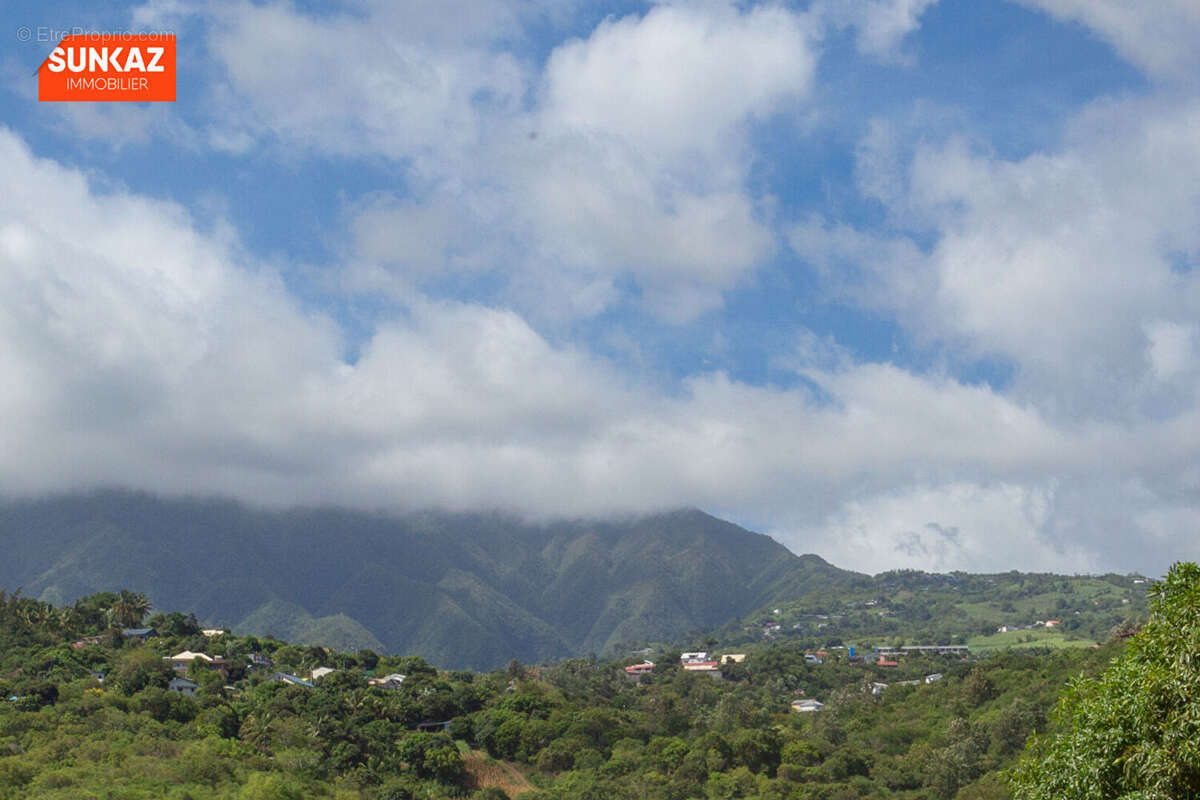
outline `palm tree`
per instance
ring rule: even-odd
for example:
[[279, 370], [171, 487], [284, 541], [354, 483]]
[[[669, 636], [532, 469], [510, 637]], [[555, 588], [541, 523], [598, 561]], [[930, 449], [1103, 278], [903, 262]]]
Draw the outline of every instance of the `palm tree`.
[[137, 627], [148, 613], [151, 607], [147, 597], [141, 593], [134, 593], [127, 590], [121, 590], [118, 598], [111, 608], [111, 613], [116, 624], [121, 627], [128, 628]]

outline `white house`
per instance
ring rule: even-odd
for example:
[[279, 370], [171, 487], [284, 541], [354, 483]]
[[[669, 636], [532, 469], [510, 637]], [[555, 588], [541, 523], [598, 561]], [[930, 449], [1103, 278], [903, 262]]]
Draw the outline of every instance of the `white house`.
[[178, 676], [184, 676], [193, 661], [199, 660], [211, 669], [220, 672], [223, 677], [228, 678], [228, 667], [225, 659], [218, 657], [211, 657], [201, 652], [195, 652], [186, 650], [172, 656], [162, 658], [169, 663]]
[[801, 699], [792, 701], [791, 706], [792, 710], [798, 712], [811, 712], [823, 710], [825, 706], [820, 701], [813, 699]]

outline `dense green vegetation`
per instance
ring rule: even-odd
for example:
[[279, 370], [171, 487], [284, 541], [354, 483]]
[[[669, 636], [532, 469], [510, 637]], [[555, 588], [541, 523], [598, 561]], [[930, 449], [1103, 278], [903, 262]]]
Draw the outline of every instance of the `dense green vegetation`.
[[1122, 655], [1099, 678], [1075, 680], [1056, 709], [1058, 731], [1034, 740], [1016, 775], [1017, 796], [1023, 800], [1084, 800], [1125, 797], [1163, 800], [1200, 797], [1200, 569], [1194, 564], [1177, 564], [1153, 590], [1151, 618]]
[[[1009, 653], [971, 662], [942, 657], [907, 658], [895, 669], [852, 662], [831, 652], [822, 664], [809, 663], [799, 640], [757, 644], [742, 663], [726, 665], [721, 680], [680, 670], [677, 652], [653, 652], [658, 669], [638, 683], [627, 678], [618, 664], [576, 658], [538, 669], [511, 662], [506, 670], [484, 673], [439, 671], [417, 657], [381, 656], [372, 651], [338, 652], [257, 637], [201, 635], [195, 616], [162, 613], [146, 620], [160, 635], [138, 643], [115, 627], [138, 622], [145, 609], [145, 597], [127, 592], [94, 594], [64, 608], [0, 593], [0, 697], [0, 757], [0, 798], [361, 798], [372, 799], [521, 796], [527, 800], [625, 798], [1006, 798], [1004, 770], [1014, 761], [1030, 731], [1040, 728], [1068, 676], [1097, 673], [1120, 648]], [[185, 648], [229, 659], [229, 679], [195, 661], [188, 673], [200, 686], [192, 698], [165, 689], [172, 672], [163, 658]], [[336, 669], [309, 688], [268, 679], [276, 669], [303, 675], [319, 665]], [[405, 674], [399, 690], [369, 686], [368, 674]], [[801, 696], [824, 701], [823, 711], [797, 714], [788, 704]], [[271, 668], [248, 669], [252, 654], [273, 660]], [[445, 729], [418, 730], [429, 722], [446, 722]]]
[[[761, 608], [742, 621], [721, 631], [722, 640], [733, 643], [775, 639], [796, 639], [812, 647], [839, 644], [894, 646], [909, 644], [968, 644], [974, 654], [1018, 648], [1090, 647], [1146, 617], [1148, 580], [1138, 575], [1069, 576], [1012, 572], [996, 574], [933, 574], [909, 570], [888, 572], [852, 584], [844, 583], [834, 590], [815, 586], [805, 593]], [[998, 632], [1002, 626], [1013, 630]]]

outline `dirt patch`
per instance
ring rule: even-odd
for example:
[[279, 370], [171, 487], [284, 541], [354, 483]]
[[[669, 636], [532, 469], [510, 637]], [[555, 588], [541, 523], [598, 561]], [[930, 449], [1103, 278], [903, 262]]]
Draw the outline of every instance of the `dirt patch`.
[[472, 750], [464, 755], [464, 768], [467, 775], [466, 783], [468, 788], [475, 790], [491, 787], [501, 788], [511, 799], [534, 788], [516, 766], [508, 762], [491, 759], [484, 752]]

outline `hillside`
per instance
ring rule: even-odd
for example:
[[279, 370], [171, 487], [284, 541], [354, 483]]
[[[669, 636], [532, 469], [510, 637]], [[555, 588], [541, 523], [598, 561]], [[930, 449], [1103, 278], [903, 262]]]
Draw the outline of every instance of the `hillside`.
[[[630, 680], [618, 661], [569, 660], [531, 670], [517, 665], [488, 673], [434, 670], [421, 657], [338, 652], [266, 638], [203, 634], [192, 618], [178, 612], [144, 619], [158, 635], [125, 638], [112, 622], [141, 620], [138, 594], [98, 594], [61, 608], [0, 593], [0, 800], [71, 800], [87, 797], [247, 800], [317, 798], [336, 800], [443, 800], [447, 798], [549, 800], [731, 798], [750, 800], [859, 797], [952, 800], [1008, 797], [1006, 777], [1031, 730], [1047, 731], [1048, 713], [1068, 678], [1096, 674], [1126, 647], [1121, 639], [1104, 648], [965, 659], [956, 656], [916, 655], [889, 669], [834, 653], [818, 663], [793, 642], [759, 644], [716, 676], [690, 672], [670, 652], [655, 651], [652, 673]], [[820, 702], [815, 712], [803, 712], [801, 699]], [[1122, 692], [1129, 679], [1111, 684]]]
[[772, 540], [692, 509], [624, 521], [530, 524], [502, 514], [419, 513], [400, 516], [332, 509], [266, 511], [223, 500], [165, 499], [137, 493], [108, 491], [0, 504], [0, 545], [8, 557], [0, 565], [0, 587], [23, 587], [26, 595], [61, 604], [94, 592], [137, 586], [161, 609], [193, 608], [203, 621], [247, 633], [270, 634], [346, 648], [362, 647], [421, 654], [442, 667], [493, 668], [514, 658], [534, 663], [649, 641], [675, 641], [694, 632], [712, 630], [777, 599], [858, 585], [867, 578], [834, 568], [815, 556], [797, 556]]
[[1117, 631], [1132, 628], [1148, 615], [1146, 592], [1153, 581], [1139, 575], [1070, 576], [1040, 573], [936, 574], [907, 570], [882, 573], [872, 578], [844, 585], [837, 592], [815, 591], [788, 595], [717, 632], [717, 637], [727, 645], [771, 639], [792, 641], [811, 647], [846, 644], [877, 645], [967, 644], [977, 654], [1004, 649], [1087, 647], [1106, 641]]

